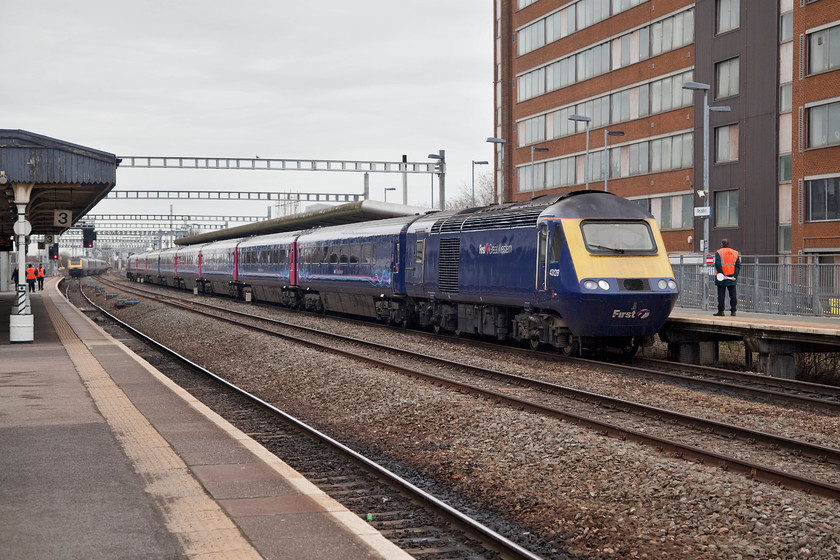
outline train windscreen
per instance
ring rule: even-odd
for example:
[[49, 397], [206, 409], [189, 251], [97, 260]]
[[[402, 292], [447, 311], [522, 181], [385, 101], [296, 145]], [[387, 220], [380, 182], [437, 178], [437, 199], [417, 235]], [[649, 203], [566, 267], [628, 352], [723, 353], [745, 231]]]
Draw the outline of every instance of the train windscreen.
[[656, 247], [654, 238], [648, 223], [640, 220], [612, 221], [599, 221], [585, 221], [581, 223], [581, 229], [587, 250], [593, 254], [656, 254]]

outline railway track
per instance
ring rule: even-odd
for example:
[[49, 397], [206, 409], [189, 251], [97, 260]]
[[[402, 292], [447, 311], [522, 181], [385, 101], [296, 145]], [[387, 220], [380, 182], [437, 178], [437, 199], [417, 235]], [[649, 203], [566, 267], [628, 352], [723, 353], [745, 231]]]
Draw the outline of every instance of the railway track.
[[[563, 356], [555, 351], [537, 351], [470, 338], [444, 334], [434, 334], [424, 331], [412, 330], [416, 335], [427, 338], [431, 344], [443, 337], [448, 340], [457, 340], [462, 344], [491, 351], [531, 357], [536, 356], [547, 362], [575, 363], [636, 377], [665, 378], [682, 385], [701, 388], [706, 391], [740, 395], [746, 398], [757, 399], [773, 404], [784, 403], [821, 409], [836, 414], [840, 414], [840, 387], [797, 381], [703, 366], [636, 357], [630, 361], [609, 355], [607, 361]], [[180, 298], [183, 291], [157, 286], [151, 290], [127, 285], [123, 282], [108, 281], [114, 288], [144, 295], [153, 293], [187, 305], [203, 306], [210, 309], [229, 310], [231, 308]], [[395, 327], [344, 317], [342, 321], [390, 331]], [[173, 295], [165, 296], [162, 290], [171, 291]]]
[[[563, 419], [620, 438], [645, 444], [681, 457], [744, 473], [756, 479], [837, 499], [840, 495], [835, 465], [840, 464], [840, 450], [685, 414], [678, 413], [494, 370], [490, 370], [359, 340], [265, 318], [254, 317], [253, 313], [243, 313], [213, 305], [188, 302], [167, 296], [159, 296], [162, 301], [242, 325], [242, 320], [223, 315], [238, 314], [249, 322], [249, 327], [299, 343], [314, 345], [320, 349], [420, 378], [461, 391], [479, 395], [513, 407]], [[740, 458], [708, 448], [719, 447], [721, 440], [728, 449], [737, 448]], [[280, 333], [277, 329], [291, 329], [307, 334]], [[787, 456], [780, 455], [778, 449], [786, 450]], [[807, 475], [816, 471], [822, 478]], [[254, 325], [252, 321], [261, 321], [263, 326]], [[199, 311], [199, 307], [213, 311]]]
[[541, 556], [510, 540], [467, 513], [460, 511], [422, 489], [387, 466], [356, 451], [244, 390], [232, 384], [172, 349], [123, 322], [92, 300], [80, 289], [87, 302], [123, 329], [172, 358], [189, 370], [174, 374], [176, 382], [224, 417], [232, 420], [238, 428], [259, 442], [328, 494], [372, 524], [387, 538], [419, 560], [444, 558], [477, 560], [482, 559], [541, 560]]

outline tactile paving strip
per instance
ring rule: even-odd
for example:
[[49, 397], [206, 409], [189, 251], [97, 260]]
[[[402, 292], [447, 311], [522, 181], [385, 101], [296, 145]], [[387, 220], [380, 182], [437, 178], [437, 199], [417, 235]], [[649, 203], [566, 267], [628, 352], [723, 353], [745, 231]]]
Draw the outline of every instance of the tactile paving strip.
[[49, 316], [61, 341], [94, 401], [146, 485], [146, 491], [152, 496], [173, 536], [178, 539], [186, 555], [191, 558], [212, 560], [219, 559], [245, 560], [262, 558], [241, 533], [239, 529], [189, 472], [188, 468], [164, 439], [135, 407], [121, 389], [117, 386], [69, 325], [49, 297], [45, 297], [44, 302]]

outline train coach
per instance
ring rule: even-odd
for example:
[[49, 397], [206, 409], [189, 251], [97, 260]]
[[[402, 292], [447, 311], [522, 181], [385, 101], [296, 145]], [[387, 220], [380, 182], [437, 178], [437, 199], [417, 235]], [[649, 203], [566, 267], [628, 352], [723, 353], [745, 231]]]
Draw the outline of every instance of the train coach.
[[328, 311], [371, 317], [389, 323], [527, 342], [533, 347], [552, 346], [568, 353], [610, 346], [632, 355], [640, 345], [649, 345], [673, 308], [679, 292], [655, 219], [638, 204], [605, 192], [584, 191], [523, 202], [397, 218], [210, 243], [199, 248], [184, 247], [138, 255], [135, 263], [129, 258], [129, 276], [189, 288], [180, 278], [179, 268], [189, 258], [194, 263], [195, 286], [205, 293], [227, 294], [321, 312]]
[[104, 260], [81, 257], [70, 257], [67, 268], [68, 272], [71, 277], [79, 277], [99, 274], [109, 269], [110, 265]]

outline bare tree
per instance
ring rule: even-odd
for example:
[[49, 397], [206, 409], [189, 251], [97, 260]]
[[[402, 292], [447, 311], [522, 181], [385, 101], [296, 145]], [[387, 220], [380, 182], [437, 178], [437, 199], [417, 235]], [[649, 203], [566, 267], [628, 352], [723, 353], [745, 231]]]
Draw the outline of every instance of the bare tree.
[[447, 210], [458, 210], [473, 207], [486, 206], [495, 203], [495, 190], [493, 176], [493, 172], [487, 171], [488, 172], [478, 173], [475, 178], [475, 202], [473, 205], [472, 194], [472, 184], [463, 183], [461, 189], [455, 196], [447, 198], [446, 204]]

